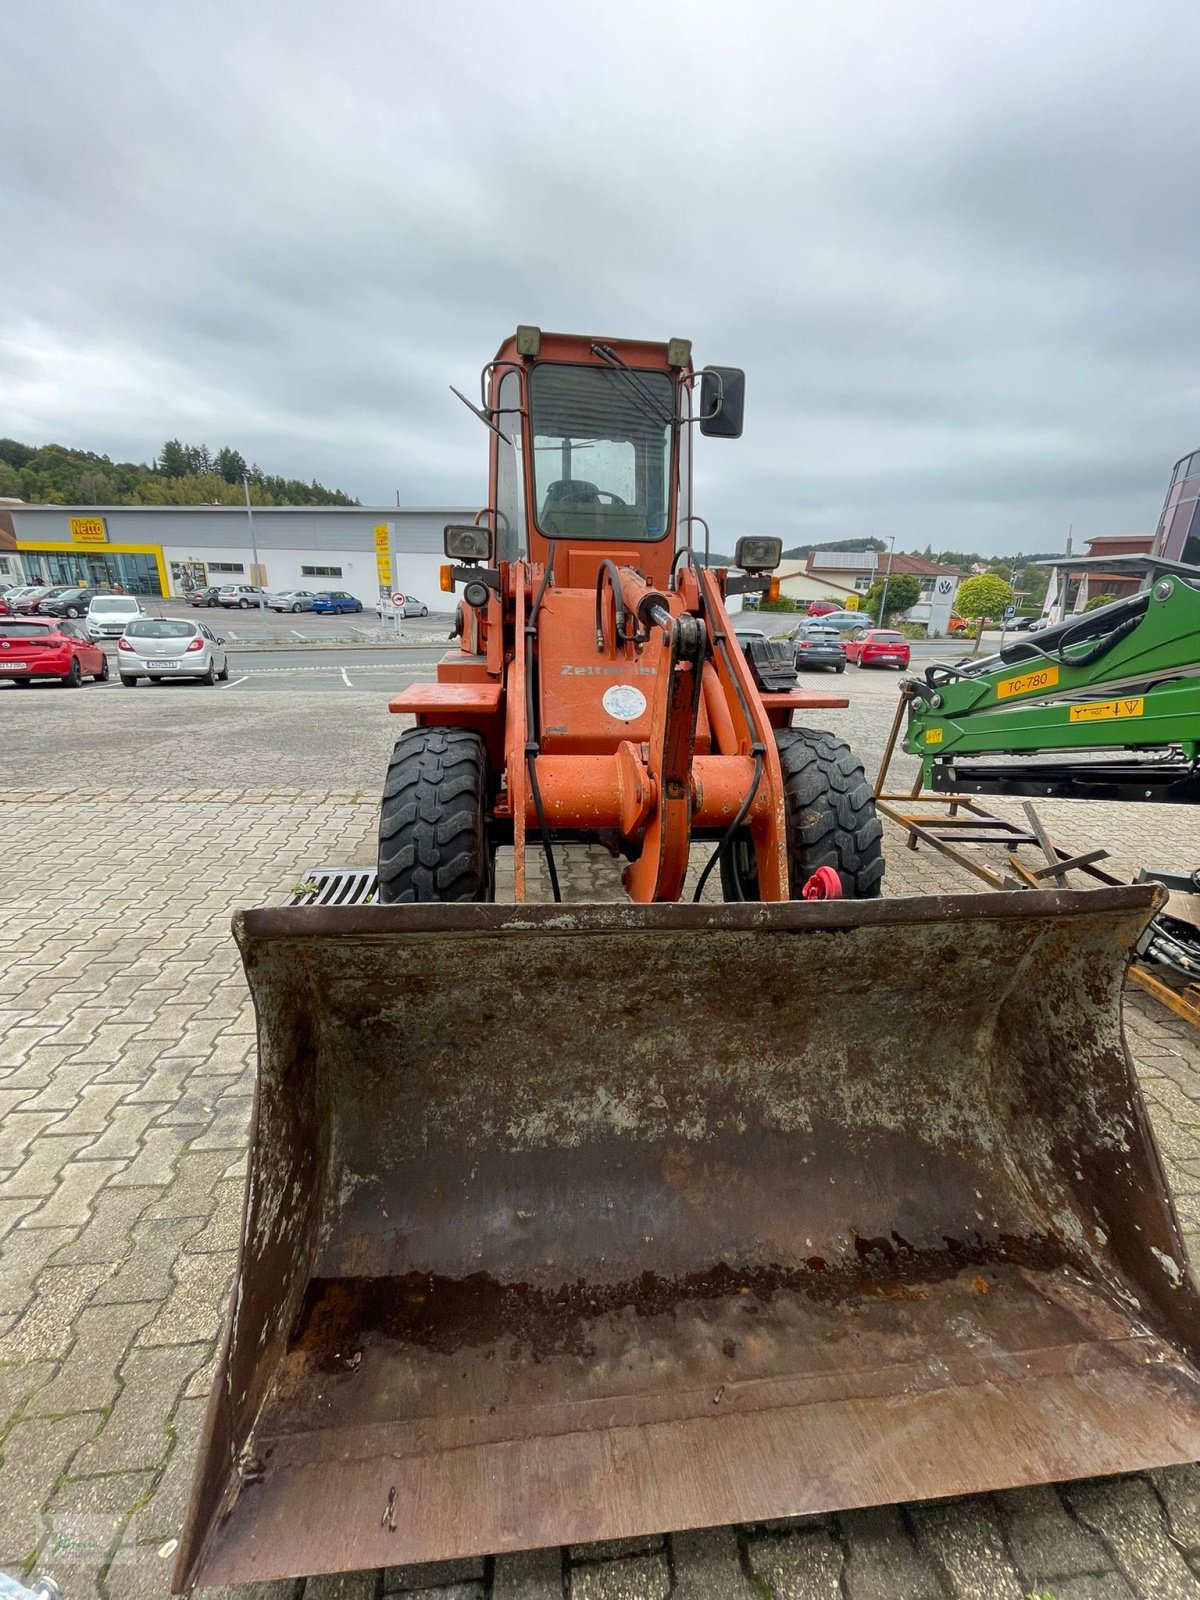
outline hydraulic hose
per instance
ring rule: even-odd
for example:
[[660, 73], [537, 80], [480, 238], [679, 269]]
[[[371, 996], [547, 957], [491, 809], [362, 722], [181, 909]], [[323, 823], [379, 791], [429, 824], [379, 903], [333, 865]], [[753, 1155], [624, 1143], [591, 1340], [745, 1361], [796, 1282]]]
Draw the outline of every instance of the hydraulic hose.
[[554, 902], [561, 903], [561, 893], [551, 841], [536, 771], [536, 759], [540, 746], [536, 714], [536, 696], [534, 690], [534, 652], [537, 618], [552, 574], [557, 542], [550, 541], [543, 575], [526, 621], [524, 632], [526, 713], [527, 735], [525, 750], [526, 765]]

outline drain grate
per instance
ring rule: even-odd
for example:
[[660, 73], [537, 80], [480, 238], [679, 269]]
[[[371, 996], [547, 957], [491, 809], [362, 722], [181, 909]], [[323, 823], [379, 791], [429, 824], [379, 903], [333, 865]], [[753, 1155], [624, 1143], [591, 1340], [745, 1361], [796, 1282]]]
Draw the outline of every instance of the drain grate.
[[361, 905], [375, 903], [378, 876], [373, 868], [327, 868], [314, 869], [298, 881], [284, 901], [285, 906]]

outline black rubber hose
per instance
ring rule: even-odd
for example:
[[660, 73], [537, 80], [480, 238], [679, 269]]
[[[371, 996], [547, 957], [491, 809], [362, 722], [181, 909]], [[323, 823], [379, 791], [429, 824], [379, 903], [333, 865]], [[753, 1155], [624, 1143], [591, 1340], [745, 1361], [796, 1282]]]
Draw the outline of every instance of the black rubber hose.
[[527, 734], [525, 753], [531, 792], [534, 801], [554, 902], [561, 903], [561, 894], [554, 856], [536, 772], [536, 758], [541, 743], [537, 726], [533, 668], [536, 621], [552, 574], [557, 542], [550, 541], [543, 575], [525, 624], [525, 679]]
[[[716, 626], [703, 585], [698, 562], [694, 552], [688, 549], [689, 563], [696, 577], [701, 601], [710, 635], [715, 647], [720, 649], [742, 711], [746, 728], [753, 731], [754, 724], [749, 705], [737, 674], [734, 670], [730, 659], [726, 635]], [[756, 742], [751, 747], [751, 753], [755, 755], [756, 765], [751, 787], [737, 816], [718, 844], [701, 875], [693, 900], [699, 901], [708, 876], [730, 847], [737, 831], [755, 798], [765, 765], [765, 748]], [[735, 888], [742, 899], [740, 881], [735, 872]]]
[[[752, 747], [755, 758], [755, 769], [751, 785], [741, 807], [703, 869], [693, 896], [693, 903], [699, 902], [711, 872], [731, 845], [754, 801], [764, 768], [764, 749], [760, 743]], [[734, 880], [739, 900], [744, 899], [739, 878], [735, 872]]]
[[609, 579], [613, 586], [615, 609], [615, 648], [619, 648], [625, 637], [624, 623], [626, 615], [618, 568], [611, 559], [605, 559], [600, 564], [597, 576], [595, 607], [595, 625], [597, 650], [602, 653], [604, 648], [603, 621], [603, 598], [605, 579]]

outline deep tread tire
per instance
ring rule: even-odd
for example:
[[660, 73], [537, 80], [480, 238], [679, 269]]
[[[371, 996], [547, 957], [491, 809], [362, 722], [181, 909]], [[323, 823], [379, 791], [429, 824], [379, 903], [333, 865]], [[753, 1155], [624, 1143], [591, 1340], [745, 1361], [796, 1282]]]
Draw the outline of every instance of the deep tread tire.
[[69, 672], [61, 681], [65, 687], [77, 688], [81, 687], [83, 682], [83, 673], [80, 659], [77, 655], [73, 655]]
[[493, 871], [486, 826], [488, 793], [487, 758], [483, 738], [471, 730], [455, 728], [420, 728], [407, 731], [396, 744], [389, 765], [381, 805], [378, 860], [379, 900], [382, 904], [485, 901], [494, 898]]
[[[776, 739], [782, 771], [787, 827], [791, 898], [799, 898], [805, 883], [820, 866], [832, 866], [839, 874], [845, 899], [879, 898], [884, 870], [881, 826], [861, 760], [845, 742], [828, 732], [803, 728], [777, 730]], [[741, 873], [742, 899], [758, 899], [757, 880], [748, 841], [736, 841], [721, 863], [722, 888], [727, 902], [739, 899], [733, 873]]]

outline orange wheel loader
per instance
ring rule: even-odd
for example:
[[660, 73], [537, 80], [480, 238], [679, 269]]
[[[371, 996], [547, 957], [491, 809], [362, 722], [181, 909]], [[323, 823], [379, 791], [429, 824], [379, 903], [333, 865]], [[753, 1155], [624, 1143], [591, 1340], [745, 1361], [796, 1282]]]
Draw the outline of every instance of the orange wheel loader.
[[[744, 379], [736, 368], [692, 369], [689, 345], [556, 336], [523, 326], [484, 370], [478, 412], [490, 432], [489, 503], [472, 524], [447, 528], [445, 583], [460, 594], [456, 638], [436, 676], [391, 703], [416, 722], [397, 742], [382, 795], [377, 904], [247, 910], [234, 920], [258, 1017], [258, 1085], [237, 1281], [175, 1575], [178, 1587], [336, 1572], [955, 1494], [1188, 1461], [1200, 1454], [1200, 1302], [1120, 1026], [1128, 956], [1163, 897], [1158, 887], [881, 899], [881, 832], [858, 758], [813, 715], [844, 700], [798, 692], [789, 654], [765, 639], [736, 641], [726, 601], [769, 588], [781, 541], [743, 537], [732, 568], [714, 568], [696, 552], [691, 461], [696, 438], [740, 435]], [[557, 854], [573, 842], [602, 843], [624, 860], [624, 903], [529, 904], [526, 866], [537, 851], [557, 902]], [[494, 904], [496, 851], [512, 851], [515, 905]]]

